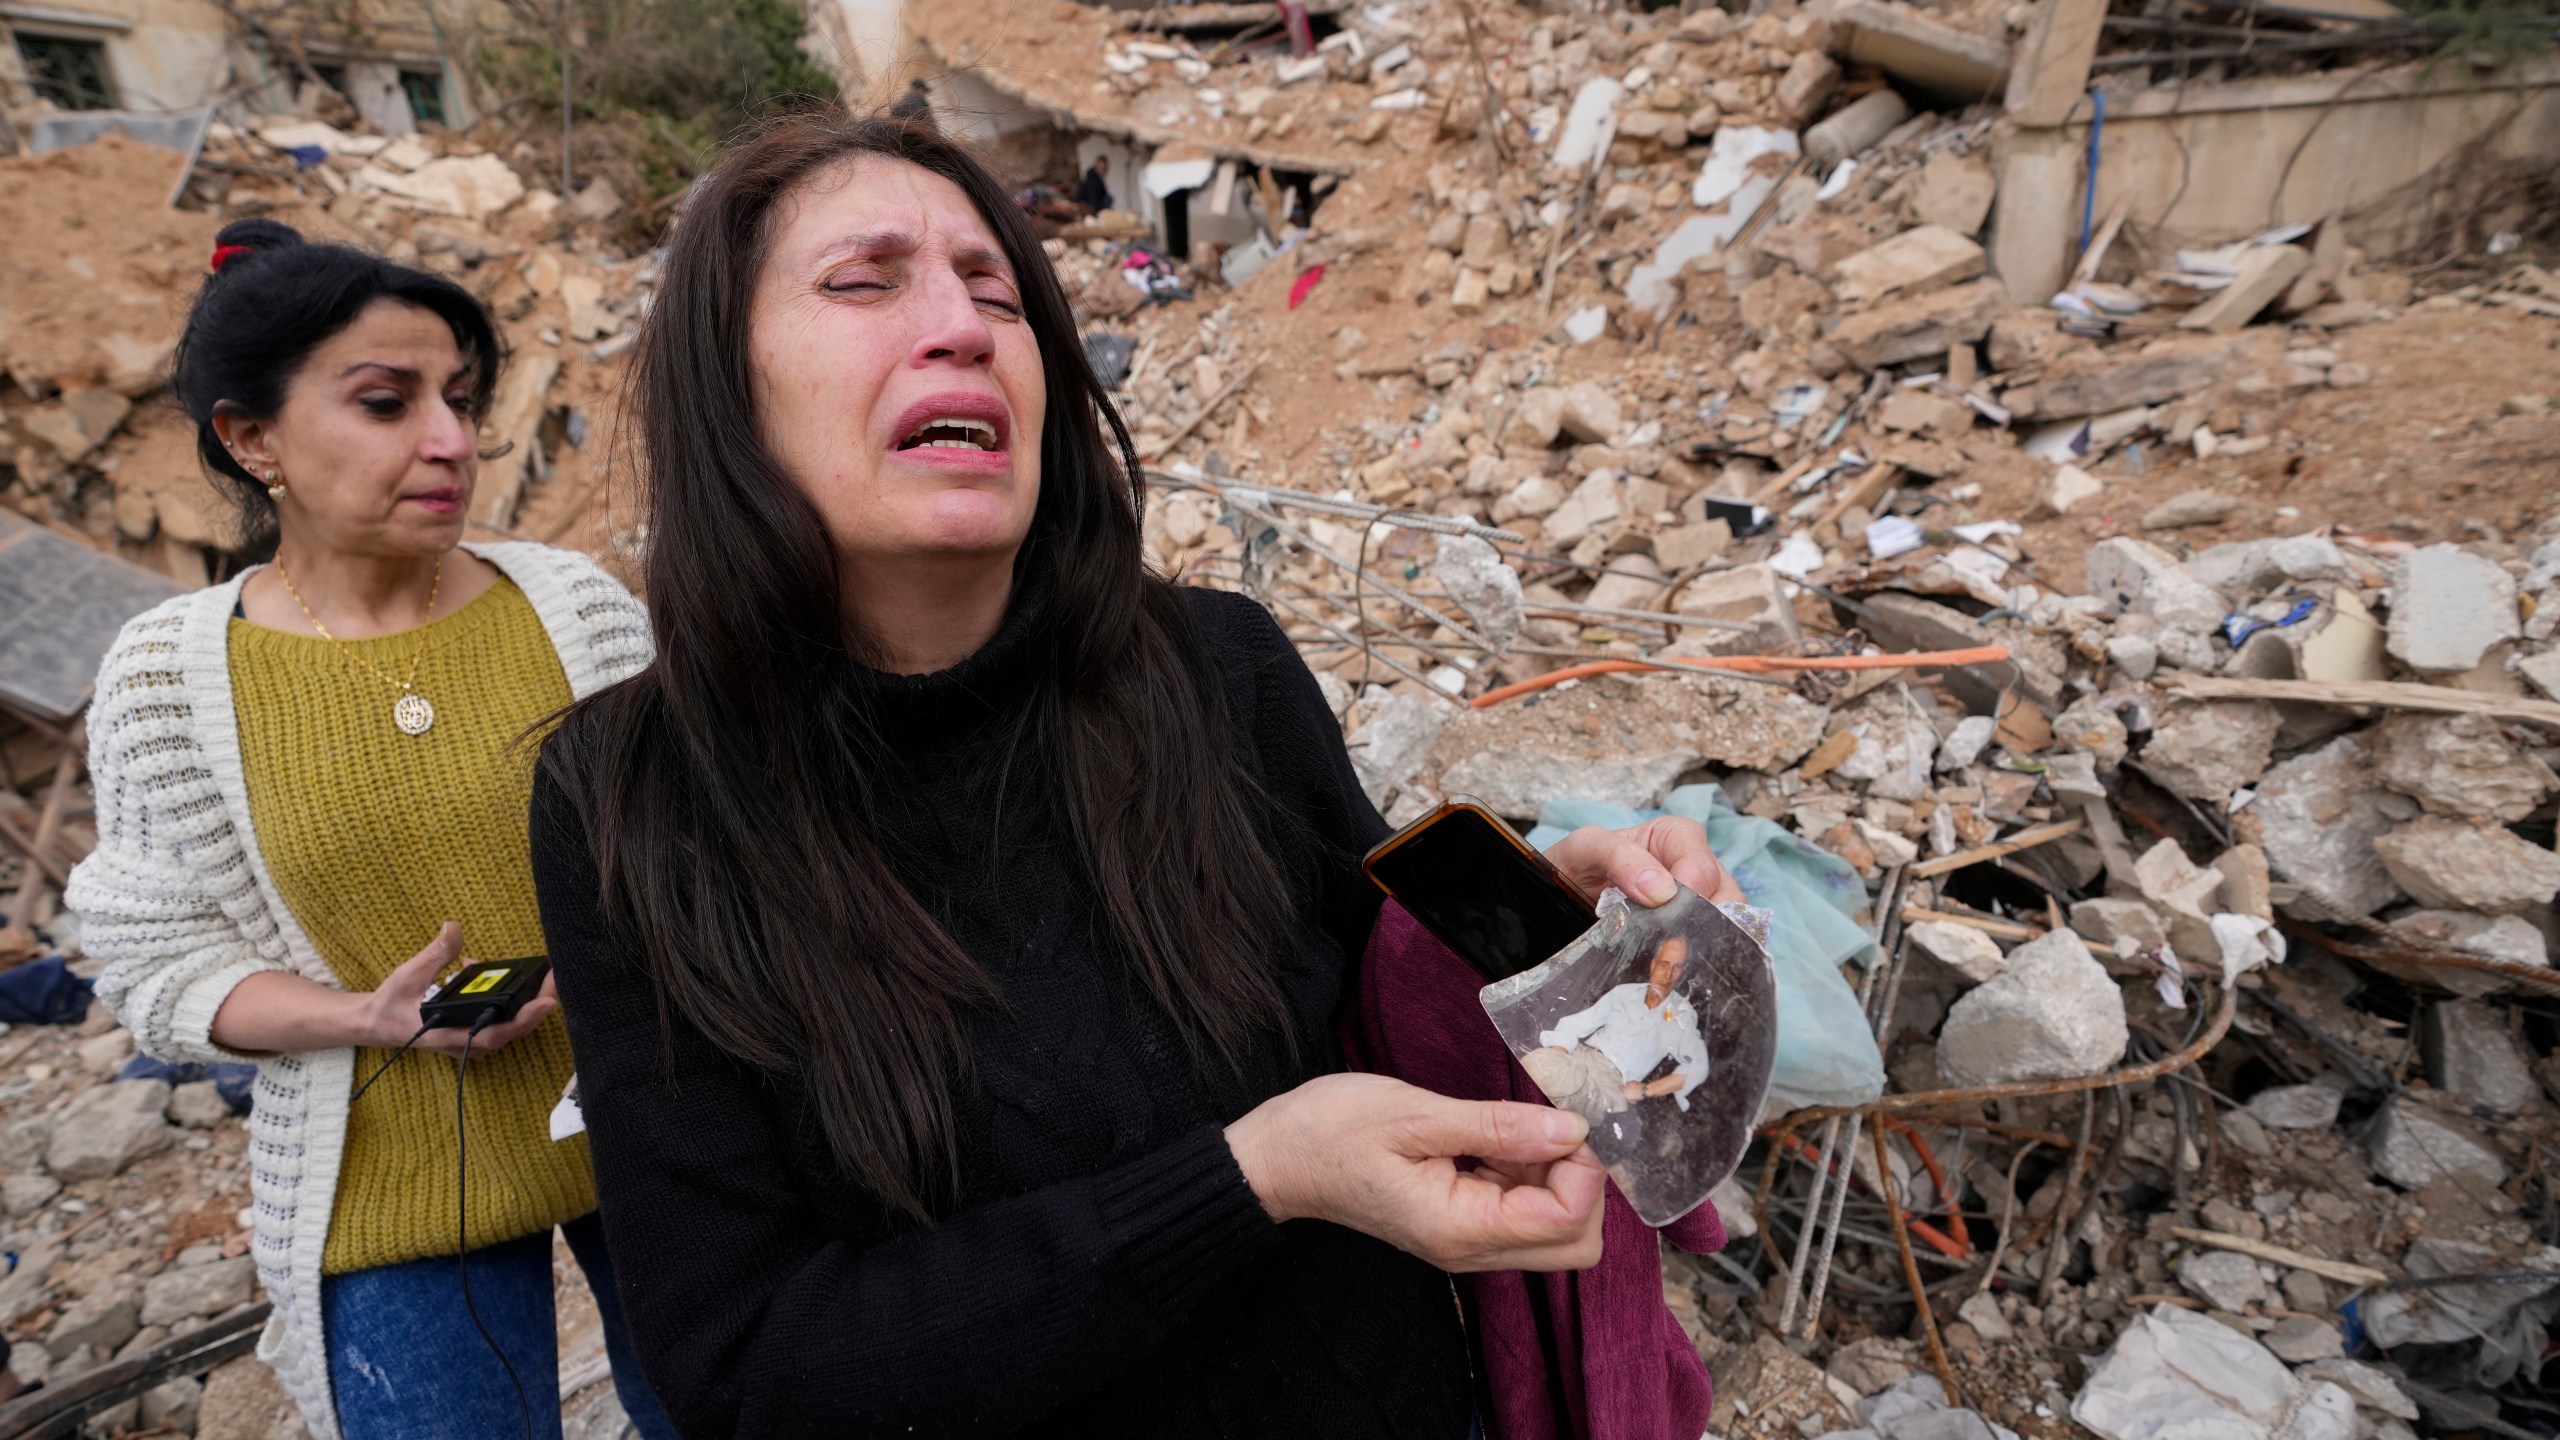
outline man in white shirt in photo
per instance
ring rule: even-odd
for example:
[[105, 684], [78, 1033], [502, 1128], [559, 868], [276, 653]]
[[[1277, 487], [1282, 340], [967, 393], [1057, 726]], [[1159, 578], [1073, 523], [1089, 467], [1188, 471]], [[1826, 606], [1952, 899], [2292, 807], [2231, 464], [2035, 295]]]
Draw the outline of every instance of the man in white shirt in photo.
[[[1676, 936], [1665, 940], [1653, 956], [1646, 984], [1630, 982], [1611, 988], [1590, 1007], [1565, 1017], [1538, 1037], [1542, 1048], [1522, 1057], [1523, 1066], [1557, 1104], [1591, 1117], [1620, 1111], [1645, 1099], [1669, 1094], [1685, 1112], [1689, 1094], [1707, 1078], [1709, 1063], [1700, 1020], [1692, 1003], [1675, 990], [1687, 962], [1687, 942]], [[1653, 1075], [1667, 1059], [1673, 1066], [1666, 1074]]]

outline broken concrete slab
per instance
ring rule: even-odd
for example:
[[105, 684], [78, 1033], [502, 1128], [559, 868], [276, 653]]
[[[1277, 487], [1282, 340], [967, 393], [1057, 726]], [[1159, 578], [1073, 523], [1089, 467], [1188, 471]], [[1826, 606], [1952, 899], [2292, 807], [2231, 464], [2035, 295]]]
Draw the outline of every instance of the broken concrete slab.
[[1523, 392], [1514, 407], [1504, 435], [1504, 443], [1536, 449], [1551, 448], [1558, 439], [1566, 406], [1564, 390], [1553, 386], [1538, 386]]
[[1945, 973], [1971, 984], [1980, 984], [1997, 977], [2006, 967], [2007, 959], [1996, 942], [1978, 928], [1941, 921], [1915, 921], [1904, 932], [1918, 954], [1935, 963]]
[[2550, 771], [2525, 747], [2508, 738], [2499, 722], [2483, 714], [2441, 715], [2397, 711], [2367, 733], [2377, 777], [2388, 788], [2414, 798], [2431, 813], [2472, 820], [2521, 821], [2536, 810], [2555, 783]]
[[1840, 67], [1831, 57], [1817, 50], [1799, 51], [1778, 82], [1772, 102], [1778, 116], [1790, 128], [1801, 130], [1820, 115], [1840, 79]]
[[2102, 947], [2115, 951], [2121, 942], [2129, 943], [2135, 953], [2144, 953], [2168, 942], [2168, 929], [2161, 915], [2148, 902], [2130, 897], [2099, 897], [2074, 902], [2069, 911], [2069, 923], [2075, 932]]
[[1832, 712], [1827, 728], [1830, 733], [1850, 732], [1858, 737], [1857, 746], [1835, 769], [1839, 778], [1863, 784], [1870, 799], [1913, 801], [1925, 793], [1939, 739], [1934, 727], [1900, 688], [1884, 686]]
[[1900, 591], [1879, 591], [1867, 597], [1861, 617], [1872, 637], [1887, 650], [1926, 651], [2001, 645], [2011, 648], [2016, 675], [1995, 667], [1979, 671], [1961, 667], [1945, 671], [1942, 684], [1975, 712], [1993, 712], [2005, 687], [2014, 679], [2022, 693], [2041, 706], [2053, 706], [2061, 697], [2064, 657], [2050, 637], [2017, 628], [1996, 631], [1954, 607]]
[[2233, 791], [2259, 778], [2270, 764], [2274, 739], [2283, 717], [2273, 704], [2253, 701], [2217, 701], [2196, 704], [2172, 703], [2164, 709], [2140, 755], [2145, 770], [2163, 786], [2186, 798], [2218, 803], [2228, 801]]
[[1832, 49], [1854, 63], [1873, 66], [1914, 87], [1950, 101], [1970, 102], [1998, 94], [2007, 83], [2011, 57], [2010, 47], [1999, 40], [1954, 26], [1895, 0], [1854, 0], [1832, 12]]
[[2221, 949], [2212, 932], [2211, 921], [2223, 882], [2219, 871], [2194, 865], [2174, 839], [2164, 838], [2134, 861], [2135, 882], [2144, 896], [2165, 920], [2170, 942], [2182, 958], [2197, 964], [2218, 963]]
[[2439, 673], [2466, 672], [2477, 668], [2493, 646], [2519, 636], [2515, 579], [2499, 564], [2452, 543], [2441, 543], [2416, 550], [2393, 564], [2387, 632], [2389, 654], [2412, 669]]
[[1939, 1036], [1936, 1060], [1941, 1076], [1959, 1086], [2001, 1083], [2014, 1080], [2070, 1078], [2100, 1073], [2121, 1059], [2128, 1040], [2123, 997], [2114, 982], [2073, 933], [2056, 931], [2024, 943], [2011, 952], [2004, 972], [1956, 1001]]
[[2110, 614], [2146, 614], [2167, 625], [2208, 632], [2219, 626], [2226, 612], [2224, 597], [2183, 569], [2175, 557], [2154, 543], [2118, 535], [2090, 548], [2084, 563], [2087, 591], [2106, 605]]
[[2261, 843], [2274, 876], [2298, 888], [2313, 918], [2368, 916], [2399, 897], [2400, 889], [2374, 848], [2374, 842], [2410, 816], [2410, 802], [2382, 791], [2363, 737], [2350, 734], [2270, 768], [2257, 788], [2258, 800], [2250, 809], [2258, 817]]
[[2193, 1250], [2178, 1261], [2174, 1271], [2181, 1286], [2213, 1308], [2237, 1314], [2268, 1298], [2268, 1290], [2254, 1258], [2226, 1250]]
[[1684, 616], [1732, 622], [1748, 627], [1740, 630], [1710, 633], [1707, 638], [1673, 646], [1666, 654], [1736, 653], [1746, 648], [1761, 653], [1782, 653], [1801, 639], [1801, 627], [1776, 571], [1766, 561], [1759, 561], [1697, 576], [1682, 586], [1673, 600], [1673, 611]]
[[2171, 337], [2130, 356], [2110, 351], [2084, 351], [2056, 360], [2026, 396], [2012, 390], [2007, 397], [2017, 418], [2048, 421], [2114, 413], [2138, 406], [2152, 405], [2200, 392], [2228, 377], [2238, 360], [2232, 341]]
[[1997, 193], [1997, 182], [1989, 167], [1976, 157], [1960, 154], [1950, 148], [1933, 151], [1923, 164], [1910, 204], [1912, 216], [1924, 225], [1940, 226], [1966, 237], [1979, 237]]
[[2035, 516], [2058, 516], [2066, 514], [2076, 506], [2105, 494], [2105, 483], [2078, 466], [2066, 463], [2058, 466], [2040, 488], [2033, 509]]
[[1986, 255], [1978, 244], [1947, 226], [1922, 224], [1839, 261], [1835, 268], [1835, 292], [1843, 303], [1856, 304], [1894, 294], [1914, 295], [1975, 278], [1983, 273]]
[[2007, 308], [2006, 293], [1998, 280], [1984, 280], [1918, 295], [1893, 298], [1848, 314], [1825, 337], [1850, 363], [1867, 370], [1943, 354], [1955, 346], [1980, 341]]
[[2506, 1164], [2489, 1145], [2402, 1097], [2386, 1105], [2376, 1117], [2366, 1137], [2367, 1156], [2379, 1176], [2404, 1189], [2416, 1191], [2445, 1178], [2462, 1177], [2493, 1186], [2504, 1185], [2508, 1173]]
[[1636, 808], [1651, 807], [1683, 772], [1704, 765], [1774, 773], [1795, 763], [1820, 740], [1827, 711], [1791, 691], [1718, 676], [1669, 674], [1609, 678], [1493, 710], [1460, 711], [1438, 733], [1429, 751], [1444, 793], [1474, 795], [1508, 818], [1534, 818], [1544, 800], [1569, 797], [1599, 799]]
[[[2113, 772], [2127, 754], [2128, 732], [2122, 720], [2099, 696], [2091, 695], [2076, 702], [2054, 718], [2053, 728], [2056, 741], [2093, 759], [2098, 768]], [[2104, 798], [2103, 794], [2068, 798]]]
[[2244, 503], [2236, 497], [2208, 489], [2197, 489], [2183, 492], [2148, 510], [2140, 520], [2141, 527], [2147, 532], [2219, 524], [2237, 514], [2244, 508]]
[[2538, 1085], [2503, 1016], [2473, 1001], [2442, 1001], [2427, 1007], [2420, 1031], [2420, 1047], [2429, 1079], [2437, 1090], [2461, 1103], [2502, 1115], [2513, 1115], [2524, 1109], [2539, 1093]]
[[172, 1087], [161, 1079], [113, 1082], [75, 1094], [63, 1105], [45, 1150], [45, 1168], [64, 1182], [111, 1178], [137, 1160], [170, 1147], [181, 1133], [163, 1119]]
[[1604, 388], [1594, 382], [1584, 381], [1566, 388], [1562, 393], [1563, 406], [1559, 416], [1560, 427], [1564, 433], [1586, 443], [1605, 443], [1617, 434], [1622, 422], [1621, 409], [1616, 399]]
[[2374, 850], [2399, 886], [2423, 906], [2493, 914], [2515, 914], [2550, 901], [2560, 890], [2560, 856], [2503, 828], [2425, 816], [2375, 839]]
[[2310, 252], [2296, 245], [2251, 246], [2241, 257], [2239, 274], [2224, 288], [2183, 315], [2176, 323], [2180, 329], [2227, 333], [2238, 330], [2279, 300], [2311, 263]]
[[2271, 1129], [2302, 1130], [2324, 1130], [2335, 1124], [2344, 1096], [2336, 1089], [2318, 1083], [2271, 1087], [2258, 1092], [2246, 1102], [2246, 1110], [2262, 1125]]

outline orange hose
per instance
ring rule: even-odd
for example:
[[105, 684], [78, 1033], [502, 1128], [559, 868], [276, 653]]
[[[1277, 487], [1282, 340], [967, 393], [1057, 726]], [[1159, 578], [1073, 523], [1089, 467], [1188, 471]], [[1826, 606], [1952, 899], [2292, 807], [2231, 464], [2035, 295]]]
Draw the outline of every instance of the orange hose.
[[1789, 671], [1899, 669], [1994, 663], [2010, 660], [2010, 651], [2001, 645], [1956, 650], [1897, 654], [1825, 657], [1733, 656], [1655, 660], [1611, 659], [1581, 663], [1491, 690], [1471, 702], [1473, 708], [1482, 708], [1572, 680], [1600, 674], [1633, 671], [1725, 671], [1760, 674]]
[[1886, 1118], [1882, 1121], [1889, 1130], [1904, 1137], [1933, 1179], [1937, 1193], [1946, 1205], [1946, 1215], [1953, 1239], [1968, 1256], [1971, 1252], [1969, 1236], [1953, 1191], [1941, 1166], [1915, 1127], [1903, 1121]]

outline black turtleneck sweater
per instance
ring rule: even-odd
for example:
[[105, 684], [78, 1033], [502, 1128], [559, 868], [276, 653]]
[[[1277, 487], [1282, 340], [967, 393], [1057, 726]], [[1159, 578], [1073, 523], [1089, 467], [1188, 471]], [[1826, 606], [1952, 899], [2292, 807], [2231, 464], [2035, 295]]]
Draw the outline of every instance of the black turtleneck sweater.
[[1356, 784], [1334, 720], [1295, 650], [1260, 606], [1235, 594], [1184, 592], [1219, 670], [1239, 757], [1279, 812], [1265, 837], [1290, 884], [1294, 914], [1273, 961], [1300, 1038], [1295, 1052], [1275, 1035], [1236, 1070], [1191, 1061], [1175, 1027], [1136, 978], [1074, 862], [1051, 787], [1012, 743], [1048, 615], [1033, 593], [975, 656], [932, 676], [858, 675], [907, 772], [874, 823], [900, 879], [1002, 990], [1005, 1004], [969, 1016], [967, 1072], [954, 1079], [959, 1204], [930, 1227], [894, 1217], [835, 1164], [800, 1081], [744, 1068], [659, 1004], [640, 961], [617, 942], [598, 912], [599, 881], [576, 808], [546, 779], [534, 790], [534, 874], [579, 1071], [606, 1230], [645, 1373], [686, 1437], [982, 1436], [1462, 1440], [1472, 1413], [1466, 1349], [1447, 1277], [1380, 1241], [1324, 1222], [1271, 1223], [1242, 1177], [1221, 1128], [1262, 1100], [1342, 1064], [1332, 1028], [1378, 905], [1356, 859], [1386, 828]]

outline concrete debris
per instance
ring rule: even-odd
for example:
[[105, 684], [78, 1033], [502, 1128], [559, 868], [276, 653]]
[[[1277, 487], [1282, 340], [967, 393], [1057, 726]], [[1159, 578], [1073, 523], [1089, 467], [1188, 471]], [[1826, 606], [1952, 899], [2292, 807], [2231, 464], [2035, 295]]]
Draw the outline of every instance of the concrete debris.
[[2219, 594], [2184, 570], [2175, 557], [2153, 543], [2121, 536], [2091, 547], [2084, 564], [2090, 593], [2106, 605], [2109, 614], [2146, 616], [2168, 626], [2184, 625], [2200, 632], [2217, 629], [2227, 609]]
[[1435, 548], [1432, 576], [1466, 612], [1473, 627], [1496, 647], [1506, 646], [1523, 625], [1523, 594], [1519, 576], [1491, 543], [1473, 536], [1445, 537]]
[[2388, 1103], [2372, 1123], [2366, 1139], [2367, 1153], [2377, 1175], [2406, 1190], [2421, 1190], [2444, 1178], [2466, 1177], [2494, 1187], [2505, 1183], [2508, 1167], [2485, 1142], [2424, 1111], [2404, 1097]]
[[1907, 928], [1905, 934], [1916, 953], [1929, 959], [1969, 983], [1978, 984], [1995, 978], [2006, 968], [2007, 958], [1994, 940], [1977, 928], [1940, 921], [1917, 921]]
[[163, 1119], [172, 1089], [164, 1080], [141, 1080], [111, 1084], [86, 1091], [71, 1101], [54, 1122], [43, 1162], [54, 1177], [66, 1182], [113, 1177], [137, 1161], [168, 1148], [180, 1133]]
[[2388, 643], [2390, 656], [2414, 670], [2439, 673], [2466, 672], [2477, 667], [2493, 646], [2519, 635], [2515, 580], [2498, 564], [2452, 544], [2440, 544], [2417, 549], [2392, 566]]
[[2140, 756], [2147, 773], [2173, 792], [2193, 799], [2223, 802], [2236, 790], [2259, 778], [2268, 768], [2274, 740], [2284, 717], [2271, 703], [2249, 701], [2222, 701], [2171, 705], [2160, 718]]
[[2430, 1081], [2438, 1091], [2462, 1103], [2501, 1115], [2514, 1116], [2534, 1100], [2540, 1089], [2503, 1016], [2476, 1002], [2447, 1000], [2427, 1007], [2420, 1035], [2420, 1047]]
[[[2560, 861], [2549, 848], [2560, 675], [2560, 528], [2530, 465], [2560, 418], [2549, 275], [2519, 252], [2405, 271], [2380, 259], [2405, 241], [2379, 213], [2279, 216], [2308, 228], [2218, 232], [2201, 177], [2273, 173], [2234, 136], [2194, 136], [2192, 198], [2104, 223], [2172, 89], [2100, 4], [1543, 8], [1505, 1], [1316, 7], [1327, 32], [1305, 56], [1251, 40], [1249, 7], [1017, 7], [953, 0], [907, 11], [918, 62], [1023, 203], [1150, 474], [1142, 535], [1157, 572], [1264, 598], [1316, 673], [1365, 794], [1398, 823], [1465, 792], [1525, 825], [1560, 800], [1650, 806], [1703, 781], [1739, 812], [1744, 882], [1819, 851], [1849, 915], [1814, 969], [1859, 971], [1888, 937], [1908, 968], [1882, 1058], [1895, 1090], [2091, 1075], [2158, 1055], [2233, 1003], [2211, 1078], [2245, 1107], [2169, 1081], [2098, 1097], [2098, 1168], [2078, 1182], [2004, 1133], [1889, 1128], [1887, 1170], [1920, 1224], [2019, 1213], [1998, 1278], [1948, 1298], [1945, 1339], [1978, 1411], [1949, 1408], [1906, 1332], [1865, 1154], [1827, 1301], [1778, 1344], [1776, 1304], [1674, 1259], [1666, 1295], [1719, 1380], [1718, 1436], [1949, 1440], [2048, 1432], [2066, 1409], [2103, 1436], [2399, 1437], [2419, 1412], [2380, 1370], [2341, 1358], [2343, 1280], [2165, 1236], [2165, 1217], [2321, 1261], [2416, 1271], [2431, 1226], [2495, 1236], [2500, 1266], [2531, 1254], [2554, 1115], [2546, 1029], [2515, 1016], [2534, 979], [2452, 961], [2546, 968]], [[183, 302], [224, 219], [271, 214], [454, 278], [493, 307], [512, 355], [486, 433], [475, 526], [581, 548], [632, 579], [648, 541], [597, 496], [681, 191], [582, 144], [574, 190], [517, 117], [395, 135], [336, 106], [267, 116], [225, 99], [173, 208], [170, 156], [122, 135], [0, 162], [0, 515], [198, 585], [233, 569], [221, 508], [160, 390]], [[0, 1101], [0, 1247], [20, 1254], [13, 1373], [75, 1377], [169, 1317], [243, 1294], [241, 1127], [209, 1083], [116, 1082], [131, 1042], [109, 1027], [37, 1039]], [[268, 1436], [286, 1404], [252, 1359], [118, 1412], [131, 1430], [192, 1407], [199, 1431]], [[36, 733], [0, 717], [0, 818], [31, 831], [53, 763]], [[2108, 173], [2078, 274], [2088, 95], [2107, 94]], [[43, 884], [26, 925], [0, 927], [0, 963], [78, 940]], [[2308, 84], [2331, 60], [2278, 47], [2227, 63], [2242, 85]], [[2365, 1286], [2371, 1358], [2435, 1320]], [[2306, 143], [2287, 197], [2338, 192], [2336, 124]], [[2003, 1124], [2071, 1134], [2077, 1095], [2004, 1099]], [[1104, 155], [1122, 208], [1071, 217], [1063, 195]], [[1790, 669], [1991, 646], [2006, 660], [1879, 669]], [[1758, 1154], [1718, 1196], [1727, 1226], [1744, 1234]], [[1801, 1215], [1813, 1166], [1785, 1163], [1771, 1201]], [[2184, 1288], [2230, 1322], [2132, 1302]], [[1589, 670], [1746, 659], [1765, 673]], [[2347, 32], [2270, 13], [2278, 39]], [[2415, 1041], [2425, 1079], [2380, 1089]], [[0, 847], [0, 912], [26, 868]]]
[[2266, 1299], [2269, 1291], [2259, 1272], [2259, 1261], [2242, 1254], [2220, 1250], [2191, 1251], [2176, 1265], [2176, 1277], [2180, 1285], [2215, 1309], [2237, 1314]]
[[2346, 917], [2367, 917], [2401, 896], [2401, 889], [2375, 843], [2412, 815], [2411, 806], [2381, 791], [2366, 738], [2351, 734], [2275, 765], [2266, 772], [2252, 810], [2258, 818], [2260, 841], [2274, 877], [2296, 887], [2319, 914]]
[[2500, 827], [2468, 824], [2427, 815], [2375, 839], [2372, 846], [2394, 881], [2422, 906], [2493, 914], [2518, 914], [2551, 901], [2560, 891], [2560, 856]]
[[[2314, 1316], [2295, 1315], [2284, 1319], [2264, 1334], [2262, 1341], [2273, 1354], [2290, 1364], [2300, 1365], [2323, 1359], [2344, 1358], [2344, 1337], [2337, 1326]], [[2347, 1405], [2352, 1409], [2353, 1400], [2350, 1394]]]
[[2527, 818], [2560, 782], [2534, 753], [2510, 740], [2498, 722], [2486, 716], [2406, 713], [2389, 716], [2369, 733], [2376, 775], [2388, 788], [2416, 799], [2428, 812], [2463, 819], [2514, 822]]
[[2146, 512], [2140, 522], [2145, 532], [2221, 524], [2242, 510], [2244, 503], [2235, 497], [2210, 490], [2192, 490], [2177, 495]]
[[2293, 1130], [2325, 1130], [2336, 1123], [2343, 1097], [2338, 1090], [2318, 1083], [2272, 1087], [2261, 1091], [2248, 1100], [2247, 1111], [2265, 1127]]
[[1954, 1085], [1996, 1084], [2016, 1080], [2068, 1078], [2099, 1073], [2121, 1058], [2128, 1040], [2124, 999], [2116, 985], [2073, 933], [2057, 932], [2023, 944], [2009, 954], [2005, 970], [1956, 1001], [1940, 1033], [1937, 1052], [1938, 1072]]

